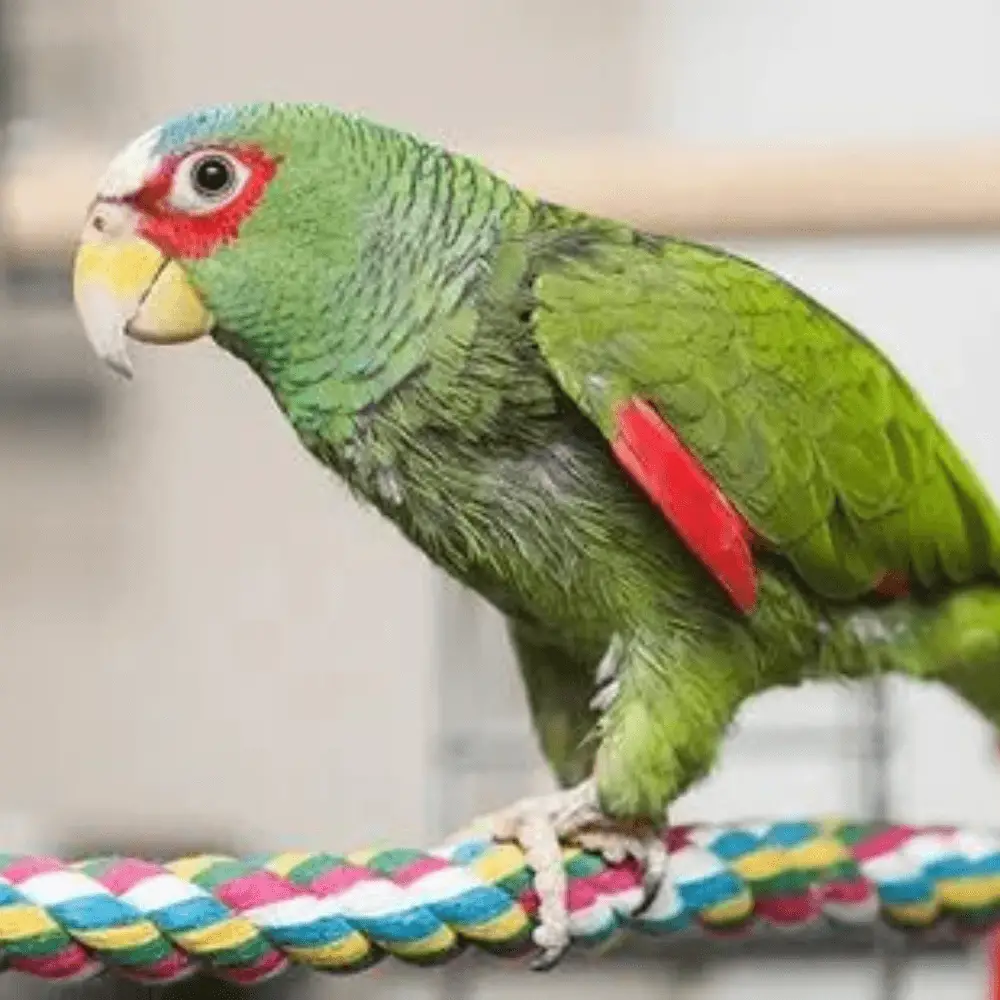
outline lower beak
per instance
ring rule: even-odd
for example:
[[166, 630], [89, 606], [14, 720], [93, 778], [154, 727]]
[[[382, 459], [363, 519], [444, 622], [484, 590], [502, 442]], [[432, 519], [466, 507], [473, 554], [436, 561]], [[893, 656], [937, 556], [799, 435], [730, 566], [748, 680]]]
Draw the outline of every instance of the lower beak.
[[214, 325], [213, 317], [177, 262], [165, 256], [150, 242], [132, 233], [110, 238], [105, 234], [96, 233], [80, 245], [75, 259], [73, 279], [74, 299], [88, 339], [98, 356], [121, 375], [132, 376], [132, 366], [128, 355], [126, 338], [157, 344], [181, 343], [194, 340], [210, 332]]

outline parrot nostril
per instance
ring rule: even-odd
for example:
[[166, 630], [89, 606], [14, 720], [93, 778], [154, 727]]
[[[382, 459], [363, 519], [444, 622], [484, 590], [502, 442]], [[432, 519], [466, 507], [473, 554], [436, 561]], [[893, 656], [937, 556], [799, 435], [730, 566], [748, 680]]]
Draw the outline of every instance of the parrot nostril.
[[97, 233], [105, 233], [107, 226], [107, 222], [105, 216], [101, 213], [95, 213], [92, 219], [92, 226]]

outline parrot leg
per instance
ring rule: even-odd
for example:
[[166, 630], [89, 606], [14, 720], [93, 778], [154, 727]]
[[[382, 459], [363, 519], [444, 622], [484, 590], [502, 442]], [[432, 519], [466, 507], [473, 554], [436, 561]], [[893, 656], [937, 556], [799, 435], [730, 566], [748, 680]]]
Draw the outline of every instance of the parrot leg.
[[650, 905], [657, 895], [667, 873], [667, 850], [654, 824], [640, 821], [619, 821], [604, 815], [599, 804], [596, 781], [588, 779], [573, 788], [547, 795], [523, 800], [488, 817], [485, 822], [494, 840], [516, 842], [525, 853], [527, 863], [535, 871], [535, 887], [539, 900], [536, 928], [532, 938], [541, 951], [532, 963], [532, 968], [539, 971], [550, 969], [560, 961], [571, 943], [567, 897], [568, 885], [562, 858], [562, 844], [570, 840], [585, 850], [601, 855], [609, 864], [616, 864], [632, 857], [644, 871], [642, 902], [632, 915], [637, 916]]
[[514, 652], [525, 687], [534, 728], [541, 749], [561, 788], [571, 788], [592, 775], [597, 742], [593, 737], [597, 716], [589, 704], [593, 690], [588, 680], [594, 676], [594, 664], [600, 656], [600, 651], [591, 657], [567, 650], [552, 642], [545, 632], [524, 622], [509, 620], [508, 626]]
[[592, 659], [566, 654], [539, 629], [522, 622], [511, 622], [511, 632], [543, 750], [565, 790], [525, 800], [485, 818], [477, 825], [496, 840], [517, 842], [535, 873], [539, 906], [534, 940], [541, 950], [532, 967], [546, 970], [558, 962], [570, 944], [570, 919], [561, 845], [569, 842], [600, 855], [613, 864], [632, 858], [643, 872], [644, 895], [636, 916], [653, 902], [666, 878], [667, 852], [661, 838], [670, 805], [693, 781], [708, 772], [729, 722], [755, 683], [751, 646], [731, 648], [727, 635], [707, 626], [679, 637], [629, 633], [616, 634], [602, 653]]

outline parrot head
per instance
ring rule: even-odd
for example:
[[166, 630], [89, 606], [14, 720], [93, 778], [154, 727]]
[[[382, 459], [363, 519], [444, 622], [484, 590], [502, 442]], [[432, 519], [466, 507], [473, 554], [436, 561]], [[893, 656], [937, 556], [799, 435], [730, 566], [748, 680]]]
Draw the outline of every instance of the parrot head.
[[249, 358], [266, 350], [255, 338], [289, 338], [293, 330], [305, 337], [312, 323], [321, 322], [326, 307], [317, 289], [328, 288], [332, 270], [350, 268], [372, 178], [355, 150], [358, 121], [319, 104], [254, 104], [213, 107], [167, 122], [134, 140], [111, 161], [90, 207], [74, 264], [72, 293], [87, 336], [98, 355], [118, 373], [131, 375], [128, 340], [159, 344], [178, 344], [225, 332], [230, 349], [235, 335], [238, 350]]

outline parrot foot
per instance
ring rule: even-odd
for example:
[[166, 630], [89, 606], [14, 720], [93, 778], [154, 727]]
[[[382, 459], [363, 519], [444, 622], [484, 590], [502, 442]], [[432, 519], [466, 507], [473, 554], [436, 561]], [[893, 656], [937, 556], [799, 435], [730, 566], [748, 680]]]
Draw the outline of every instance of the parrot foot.
[[570, 917], [567, 901], [568, 884], [563, 864], [561, 843], [570, 841], [585, 850], [600, 855], [610, 864], [618, 864], [630, 858], [635, 860], [643, 869], [643, 898], [632, 916], [639, 916], [655, 899], [667, 874], [668, 855], [657, 828], [649, 822], [618, 820], [604, 815], [599, 807], [595, 781], [591, 779], [571, 789], [544, 796], [525, 799], [488, 817], [484, 822], [495, 840], [516, 842], [525, 853], [527, 863], [535, 871], [535, 889], [539, 902], [533, 940], [540, 951], [530, 965], [536, 971], [549, 970], [559, 963], [571, 944]]

